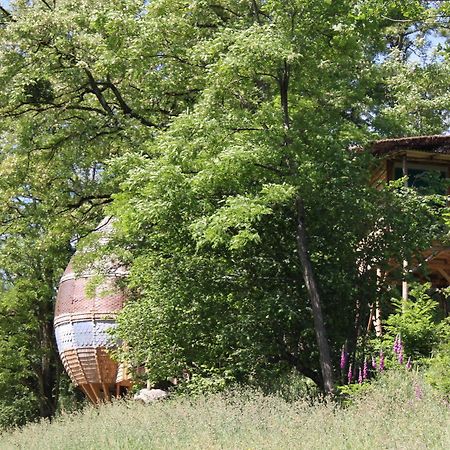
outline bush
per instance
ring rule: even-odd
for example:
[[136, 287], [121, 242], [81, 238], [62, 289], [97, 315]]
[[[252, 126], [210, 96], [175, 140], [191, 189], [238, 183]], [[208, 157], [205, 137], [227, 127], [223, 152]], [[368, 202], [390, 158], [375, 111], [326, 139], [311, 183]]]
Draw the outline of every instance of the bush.
[[435, 350], [432, 357], [428, 362], [428, 368], [426, 372], [426, 377], [430, 384], [450, 398], [450, 325], [450, 321], [448, 318], [443, 324], [446, 328], [446, 335], [442, 343]]
[[409, 298], [407, 300], [399, 299], [392, 299], [396, 312], [388, 317], [386, 321], [386, 328], [387, 332], [383, 339], [383, 345], [385, 349], [392, 349], [396, 336], [400, 336], [403, 344], [405, 357], [410, 357], [416, 361], [431, 357], [433, 348], [442, 340], [443, 330], [443, 324], [439, 321], [438, 303], [428, 295], [430, 284], [414, 284], [411, 289]]

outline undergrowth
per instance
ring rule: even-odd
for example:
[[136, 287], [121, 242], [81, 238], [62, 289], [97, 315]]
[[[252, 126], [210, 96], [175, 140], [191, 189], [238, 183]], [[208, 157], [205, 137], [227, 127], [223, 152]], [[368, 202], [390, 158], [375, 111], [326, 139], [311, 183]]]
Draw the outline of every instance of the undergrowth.
[[268, 396], [254, 391], [234, 391], [218, 394], [176, 398], [162, 401], [146, 406], [128, 401], [120, 401], [97, 408], [90, 407], [79, 413], [60, 417], [51, 423], [45, 421], [0, 435], [0, 449], [183, 449], [187, 448], [202, 449], [289, 449], [365, 449], [369, 448], [392, 449], [446, 449], [450, 440], [450, 405], [417, 374], [403, 371], [391, 372], [371, 383], [370, 388], [359, 394], [344, 406], [334, 402], [317, 401], [313, 404], [300, 400], [288, 402], [275, 395]]

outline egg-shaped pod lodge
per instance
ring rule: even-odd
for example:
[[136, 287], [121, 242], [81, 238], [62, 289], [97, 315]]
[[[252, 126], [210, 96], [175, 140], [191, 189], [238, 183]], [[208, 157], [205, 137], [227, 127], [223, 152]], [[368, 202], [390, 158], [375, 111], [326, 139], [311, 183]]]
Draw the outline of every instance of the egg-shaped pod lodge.
[[[84, 391], [88, 398], [95, 404], [120, 394], [123, 389], [130, 386], [130, 381], [125, 367], [112, 360], [108, 352], [115, 346], [108, 331], [115, 327], [115, 319], [117, 314], [122, 308], [126, 299], [123, 289], [119, 286], [118, 282], [126, 273], [123, 267], [116, 267], [107, 261], [103, 265], [102, 282], [96, 285], [90, 282], [96, 274], [90, 270], [76, 275], [71, 260], [60, 281], [56, 301], [54, 323], [56, 340], [59, 353], [65, 369], [73, 383]], [[107, 238], [107, 234], [111, 231], [110, 219], [106, 218], [96, 230]]]

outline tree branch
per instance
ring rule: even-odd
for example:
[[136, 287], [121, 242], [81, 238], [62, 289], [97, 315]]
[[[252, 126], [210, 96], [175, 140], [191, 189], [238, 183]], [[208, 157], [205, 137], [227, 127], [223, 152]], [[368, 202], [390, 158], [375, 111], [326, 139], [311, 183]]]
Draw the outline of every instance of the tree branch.
[[84, 70], [88, 78], [89, 82], [89, 84], [95, 96], [96, 96], [104, 110], [108, 113], [109, 116], [113, 117], [115, 115], [114, 114], [111, 108], [104, 97], [103, 94], [89, 69], [85, 68]]
[[16, 20], [8, 10], [2, 6], [0, 6], [0, 12], [9, 20], [13, 22], [16, 22]]
[[53, 11], [53, 9], [46, 0], [41, 0], [42, 4], [43, 2], [45, 6], [51, 11]]
[[[112, 202], [111, 194], [104, 194], [100, 195], [91, 195], [82, 197], [76, 202], [68, 205], [63, 209], [57, 212], [56, 214], [60, 215], [72, 210], [77, 209], [84, 205], [86, 203], [90, 203], [92, 207], [94, 206], [98, 206], [106, 204]], [[102, 200], [98, 203], [93, 203], [93, 200]]]
[[113, 93], [117, 100], [124, 114], [134, 118], [141, 122], [144, 125], [148, 127], [157, 127], [157, 125], [142, 116], [136, 112], [126, 103], [117, 87], [113, 84], [108, 76], [107, 84]]

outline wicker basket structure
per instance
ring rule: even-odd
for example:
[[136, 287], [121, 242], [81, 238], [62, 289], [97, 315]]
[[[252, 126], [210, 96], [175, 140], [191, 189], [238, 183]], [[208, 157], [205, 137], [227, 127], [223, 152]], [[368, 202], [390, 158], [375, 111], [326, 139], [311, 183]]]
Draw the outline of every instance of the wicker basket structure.
[[[114, 347], [109, 331], [116, 326], [115, 319], [118, 311], [122, 308], [126, 298], [124, 291], [118, 286], [117, 281], [127, 273], [120, 267], [115, 268], [110, 264], [102, 283], [90, 289], [90, 281], [94, 275], [88, 272], [76, 275], [70, 262], [60, 281], [56, 302], [54, 319], [55, 335], [59, 353], [65, 369], [75, 385], [79, 386], [93, 403], [98, 403], [110, 399], [112, 395], [118, 395], [123, 387], [129, 387], [131, 382], [125, 367], [112, 360], [107, 352]], [[105, 232], [101, 225], [98, 231]]]

